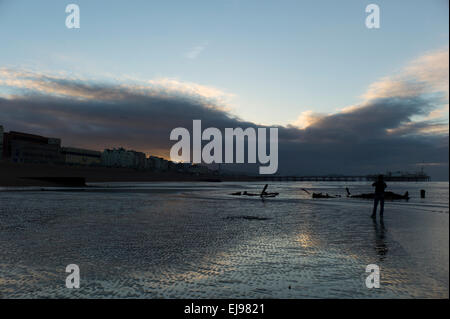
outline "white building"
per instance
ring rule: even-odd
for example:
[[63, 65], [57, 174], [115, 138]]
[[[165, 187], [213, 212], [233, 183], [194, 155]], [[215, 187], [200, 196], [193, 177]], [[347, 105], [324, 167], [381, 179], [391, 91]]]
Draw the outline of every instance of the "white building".
[[116, 149], [106, 149], [102, 152], [101, 157], [101, 162], [103, 166], [111, 167], [134, 168], [145, 168], [145, 161], [146, 157], [144, 153], [134, 151], [130, 150], [126, 150], [123, 148]]
[[61, 147], [61, 153], [63, 156], [65, 163], [71, 165], [89, 165], [96, 166], [101, 164], [101, 152], [96, 151], [92, 150], [83, 149], [70, 147]]

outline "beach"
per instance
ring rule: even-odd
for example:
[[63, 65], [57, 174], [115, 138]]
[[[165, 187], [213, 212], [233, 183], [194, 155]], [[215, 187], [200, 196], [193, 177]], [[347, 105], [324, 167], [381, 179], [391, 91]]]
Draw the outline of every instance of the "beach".
[[[267, 191], [280, 193], [279, 197], [262, 200], [257, 197], [237, 197], [229, 194], [238, 191], [258, 192], [265, 184], [260, 182], [226, 182], [222, 183], [180, 182], [122, 183], [89, 183], [88, 187], [74, 188], [50, 187], [0, 187], [0, 297], [5, 298], [449, 298], [449, 182], [388, 183], [388, 190], [403, 194], [407, 190], [412, 198], [408, 201], [386, 202], [384, 221], [370, 219], [372, 201], [345, 197], [345, 186], [354, 194], [372, 191], [369, 182], [272, 182]], [[65, 287], [66, 267], [71, 263], [80, 267], [80, 289], [69, 289]], [[380, 288], [367, 288], [365, 283], [369, 263], [380, 267]], [[342, 196], [328, 199], [313, 199], [303, 189]], [[425, 200], [419, 197], [420, 189], [427, 189]]]

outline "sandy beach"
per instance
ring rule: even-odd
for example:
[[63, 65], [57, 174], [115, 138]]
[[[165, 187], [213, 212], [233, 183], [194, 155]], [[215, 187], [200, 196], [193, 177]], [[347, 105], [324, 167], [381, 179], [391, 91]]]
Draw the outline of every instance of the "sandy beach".
[[[12, 188], [0, 188], [0, 297], [7, 298], [296, 298], [448, 298], [449, 278], [449, 234], [448, 183], [390, 183], [390, 189], [397, 192], [410, 190], [411, 201], [387, 202], [384, 221], [370, 219], [371, 201], [344, 197], [332, 199], [311, 199], [301, 188], [344, 195], [344, 186], [353, 191], [371, 189], [366, 183], [272, 183], [268, 190], [281, 192], [279, 197], [263, 201], [257, 198], [236, 198], [228, 194], [237, 190], [256, 191], [262, 187], [261, 183], [186, 183], [96, 183], [82, 189], [48, 188], [44, 191], [26, 187], [21, 193]], [[81, 284], [80, 289], [66, 289], [65, 284], [65, 266], [73, 263], [80, 266]], [[380, 266], [380, 289], [368, 289], [365, 285], [365, 268], [369, 263]], [[426, 199], [419, 199], [419, 190], [426, 187], [429, 195]]]

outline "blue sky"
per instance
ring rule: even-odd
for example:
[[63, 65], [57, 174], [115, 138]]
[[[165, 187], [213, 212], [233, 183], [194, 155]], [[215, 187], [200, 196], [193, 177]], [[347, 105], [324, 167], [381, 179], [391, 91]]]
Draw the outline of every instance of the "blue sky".
[[[448, 46], [448, 0], [423, 1], [285, 1], [220, 0], [196, 1], [46, 1], [0, 0], [0, 38], [2, 45], [0, 52], [1, 66], [74, 74], [100, 80], [114, 79], [121, 82], [139, 80], [170, 79], [216, 88], [227, 94], [226, 104], [236, 116], [256, 123], [285, 125], [293, 122], [303, 112], [309, 110], [320, 113], [332, 113], [359, 102], [370, 85], [385, 76], [389, 76], [400, 70], [410, 61], [428, 52]], [[65, 28], [65, 6], [70, 3], [79, 4], [81, 12], [81, 28], [77, 30]], [[381, 29], [367, 29], [365, 25], [365, 6], [370, 3], [379, 4], [381, 12]]]

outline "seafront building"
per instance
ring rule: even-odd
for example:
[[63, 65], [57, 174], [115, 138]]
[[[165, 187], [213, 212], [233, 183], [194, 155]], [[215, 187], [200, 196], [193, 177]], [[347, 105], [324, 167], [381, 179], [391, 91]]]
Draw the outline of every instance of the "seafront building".
[[145, 153], [133, 151], [134, 150], [127, 150], [123, 148], [115, 148], [113, 149], [105, 149], [101, 154], [101, 162], [103, 166], [110, 167], [127, 168], [146, 169], [146, 157]]
[[204, 174], [211, 173], [211, 170], [207, 167], [202, 165], [196, 164], [189, 166], [189, 171], [195, 174]]
[[70, 165], [78, 165], [97, 166], [101, 166], [101, 152], [97, 151], [90, 150], [70, 147], [61, 147], [61, 153], [64, 159], [64, 163]]
[[0, 125], [0, 143], [1, 159], [16, 163], [60, 164], [79, 165], [101, 165], [101, 152], [84, 149], [68, 147], [61, 147], [61, 139], [14, 131], [8, 132], [4, 132], [3, 127]]
[[25, 133], [12, 131], [7, 133], [3, 133], [3, 158], [8, 159], [13, 162], [18, 163], [47, 163], [58, 164], [63, 163], [63, 158], [60, 151], [61, 140], [57, 138], [51, 138]]
[[163, 158], [158, 157], [154, 156], [150, 156], [147, 160], [149, 169], [152, 169], [158, 171], [167, 171], [169, 168], [169, 161], [168, 161]]
[[193, 165], [189, 163], [175, 163], [160, 157], [154, 156], [146, 157], [145, 153], [132, 150], [127, 150], [121, 147], [120, 148], [106, 149], [102, 152], [93, 150], [71, 147], [65, 147], [61, 146], [61, 139], [14, 131], [8, 132], [4, 132], [3, 126], [0, 126], [0, 160], [10, 161], [16, 163], [28, 163], [55, 164], [77, 166], [100, 166], [116, 168], [129, 168], [159, 172], [166, 172], [170, 171], [174, 172], [192, 174], [201, 174], [208, 173], [209, 169], [205, 166], [199, 165]]

